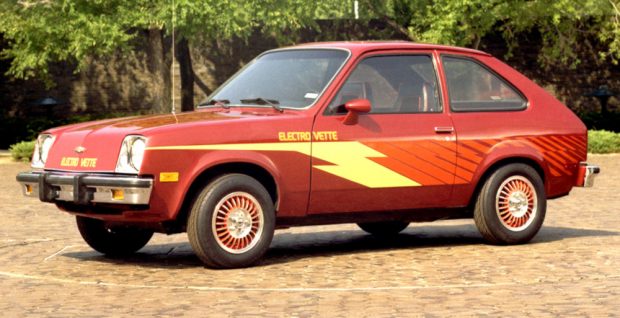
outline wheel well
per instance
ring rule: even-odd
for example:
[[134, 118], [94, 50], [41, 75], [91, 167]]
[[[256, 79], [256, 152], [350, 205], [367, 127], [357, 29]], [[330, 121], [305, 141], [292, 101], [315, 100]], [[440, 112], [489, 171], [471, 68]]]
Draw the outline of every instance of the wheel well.
[[195, 199], [199, 194], [202, 189], [214, 179], [222, 175], [232, 173], [238, 173], [247, 175], [254, 178], [263, 185], [268, 192], [275, 205], [278, 199], [278, 195], [277, 186], [273, 177], [268, 171], [258, 165], [247, 163], [227, 163], [212, 167], [202, 172], [194, 181], [187, 192], [180, 210], [176, 218], [176, 222], [178, 226], [185, 228], [191, 207]]
[[471, 211], [473, 211], [473, 207], [479, 194], [481, 189], [488, 178], [498, 169], [503, 166], [515, 163], [521, 163], [530, 166], [535, 169], [540, 176], [544, 184], [546, 184], [545, 174], [543, 168], [535, 161], [531, 159], [522, 157], [513, 157], [500, 160], [491, 165], [482, 175], [479, 179], [477, 183], [476, 187], [472, 195], [468, 206]]

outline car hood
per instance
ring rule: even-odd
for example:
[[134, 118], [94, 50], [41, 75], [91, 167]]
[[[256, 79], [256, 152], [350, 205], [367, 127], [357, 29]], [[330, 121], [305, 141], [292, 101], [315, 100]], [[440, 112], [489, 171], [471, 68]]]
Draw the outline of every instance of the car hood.
[[114, 119], [82, 123], [51, 129], [45, 132], [56, 136], [45, 166], [45, 170], [114, 172], [123, 139], [128, 135], [139, 135], [148, 136], [156, 132], [181, 126], [196, 125], [208, 125], [225, 121], [235, 121], [244, 119], [261, 118], [268, 116], [278, 116], [279, 112], [258, 109], [253, 111], [247, 110], [242, 111], [226, 110], [203, 110], [178, 114], [154, 115]]

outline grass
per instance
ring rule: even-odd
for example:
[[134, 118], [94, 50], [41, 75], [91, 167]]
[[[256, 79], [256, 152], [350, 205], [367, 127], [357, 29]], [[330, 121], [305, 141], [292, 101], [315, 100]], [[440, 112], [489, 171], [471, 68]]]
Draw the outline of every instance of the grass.
[[620, 133], [616, 133], [604, 130], [589, 130], [588, 133], [588, 152], [591, 153], [603, 154], [610, 153], [620, 153]]
[[18, 143], [11, 145], [9, 149], [12, 158], [16, 161], [28, 162], [31, 160], [34, 150], [36, 141], [23, 141]]

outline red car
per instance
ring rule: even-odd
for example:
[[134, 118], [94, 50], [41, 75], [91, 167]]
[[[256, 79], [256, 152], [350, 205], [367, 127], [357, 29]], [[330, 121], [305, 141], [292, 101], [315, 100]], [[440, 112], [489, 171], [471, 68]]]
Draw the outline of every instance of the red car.
[[527, 243], [539, 230], [546, 214], [546, 200], [567, 195], [574, 186], [591, 186], [599, 168], [586, 163], [587, 135], [585, 126], [566, 106], [521, 74], [487, 53], [463, 48], [402, 42], [346, 42], [309, 44], [264, 52], [225, 83], [193, 112], [107, 120], [49, 129], [40, 135], [32, 161], [33, 171], [17, 174], [25, 195], [55, 204], [60, 209], [76, 216], [79, 232], [92, 248], [107, 255], [121, 255], [135, 252], [147, 244], [154, 232], [169, 233], [187, 232], [195, 253], [208, 267], [227, 268], [249, 266], [261, 258], [270, 245], [275, 229], [293, 226], [352, 222], [373, 235], [393, 235], [405, 229], [410, 222], [472, 217], [485, 240], [497, 244]]

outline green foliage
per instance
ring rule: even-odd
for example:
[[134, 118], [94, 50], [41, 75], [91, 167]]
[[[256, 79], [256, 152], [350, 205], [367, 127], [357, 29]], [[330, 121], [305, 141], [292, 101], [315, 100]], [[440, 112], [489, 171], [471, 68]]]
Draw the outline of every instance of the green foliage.
[[593, 153], [620, 153], [620, 134], [608, 131], [602, 130], [589, 130], [588, 133], [588, 152]]
[[607, 58], [616, 63], [620, 57], [620, 5], [618, 0], [515, 0], [511, 1], [493, 0], [362, 0], [365, 10], [371, 13], [367, 16], [388, 20], [415, 41], [472, 47], [477, 48], [482, 37], [492, 32], [501, 32], [506, 42], [513, 48], [517, 45], [515, 36], [521, 33], [537, 31], [542, 36], [543, 44], [540, 57], [541, 62], [559, 61], [571, 65], [578, 63], [573, 47], [580, 44], [584, 37], [597, 38], [608, 47], [607, 51], [599, 53], [601, 58]]
[[0, 57], [13, 59], [9, 73], [16, 77], [25, 79], [33, 77], [48, 79], [48, 66], [51, 62], [68, 60], [77, 62], [81, 67], [87, 56], [108, 54], [120, 47], [125, 47], [132, 36], [127, 30], [130, 23], [125, 18], [123, 0], [78, 0], [44, 1], [31, 0], [19, 1], [5, 0], [0, 3], [0, 32], [9, 43], [9, 47], [2, 51]]
[[28, 162], [31, 160], [34, 150], [36, 141], [24, 141], [11, 145], [9, 149], [12, 158], [16, 161]]
[[[171, 35], [174, 26], [176, 39], [213, 41], [221, 38], [248, 37], [257, 27], [276, 36], [286, 36], [284, 30], [294, 30], [302, 27], [316, 26], [314, 19], [352, 18], [353, 0], [321, 0], [317, 1], [295, 0], [136, 0], [132, 1], [114, 0], [2, 0], [0, 4], [0, 31], [10, 45], [0, 55], [13, 61], [9, 73], [18, 78], [41, 77], [46, 79], [49, 64], [56, 61], [73, 61], [80, 68], [87, 60], [87, 56], [109, 54], [119, 49], [129, 48], [137, 31], [147, 29], [160, 29]], [[516, 34], [537, 30], [543, 38], [542, 60], [558, 60], [571, 64], [578, 62], [572, 49], [586, 35], [597, 38], [609, 48], [598, 54], [615, 62], [620, 58], [620, 5], [618, 0], [512, 0], [360, 0], [359, 11], [362, 19], [376, 18], [387, 21], [393, 28], [415, 41], [477, 47], [482, 37], [498, 29], [509, 44], [516, 45]]]
[[78, 71], [87, 61], [89, 56], [109, 54], [118, 50], [130, 48], [136, 32], [146, 29], [160, 29], [171, 35], [174, 26], [176, 40], [182, 39], [213, 41], [218, 39], [249, 36], [258, 26], [265, 32], [273, 32], [285, 29], [295, 29], [313, 24], [317, 16], [329, 16], [342, 6], [341, 1], [333, 0], [314, 1], [296, 0], [204, 0], [200, 1], [190, 0], [58, 0], [54, 1], [32, 0], [2, 0], [0, 4], [0, 31], [10, 45], [1, 52], [0, 57], [12, 59], [12, 63], [8, 73], [14, 77], [27, 79], [33, 77], [48, 79], [48, 65], [57, 61], [68, 61], [76, 63]]

